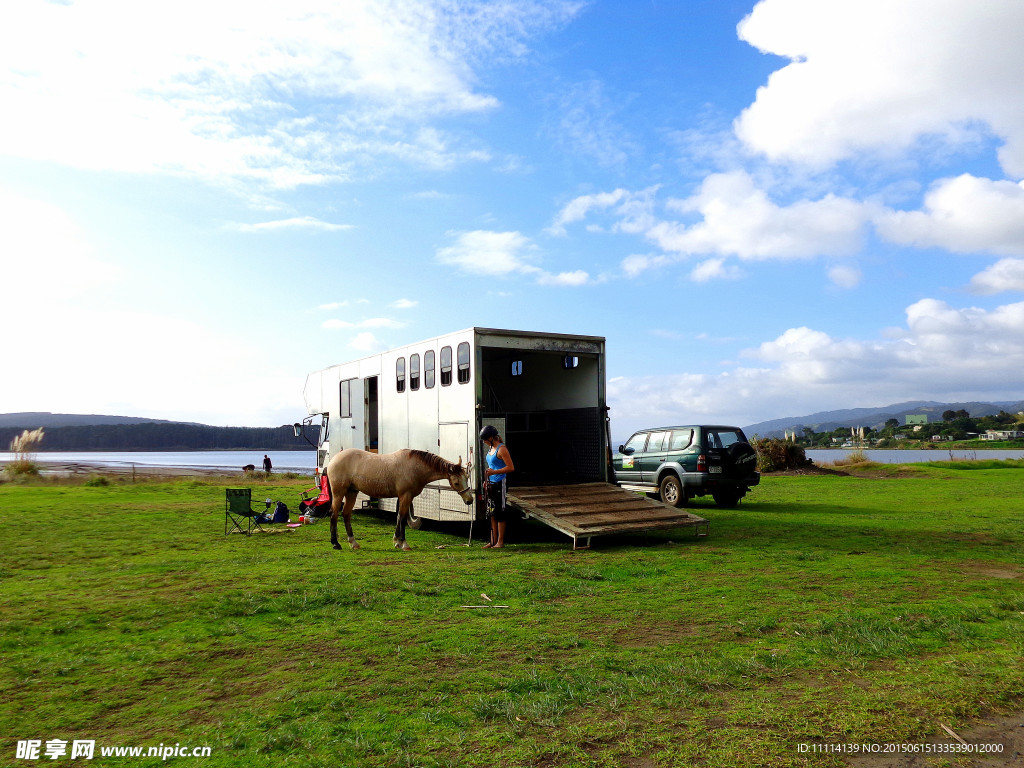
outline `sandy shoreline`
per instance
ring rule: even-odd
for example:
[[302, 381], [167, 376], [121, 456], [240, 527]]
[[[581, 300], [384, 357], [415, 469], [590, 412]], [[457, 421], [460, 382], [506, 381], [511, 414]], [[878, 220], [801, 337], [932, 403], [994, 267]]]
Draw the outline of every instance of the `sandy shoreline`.
[[[41, 474], [45, 476], [65, 476], [69, 477], [95, 475], [142, 478], [149, 477], [254, 477], [234, 468], [182, 467], [119, 463], [50, 461], [43, 459], [37, 459], [32, 462], [39, 466]], [[0, 461], [0, 469], [7, 465], [8, 461]]]

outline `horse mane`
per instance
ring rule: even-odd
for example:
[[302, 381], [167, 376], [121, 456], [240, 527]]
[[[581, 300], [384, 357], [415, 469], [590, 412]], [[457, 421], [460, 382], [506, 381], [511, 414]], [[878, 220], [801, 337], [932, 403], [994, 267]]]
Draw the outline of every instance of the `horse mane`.
[[410, 455], [416, 458], [432, 469], [447, 475], [459, 474], [465, 471], [465, 468], [458, 464], [449, 461], [439, 456], [429, 452], [415, 449], [409, 449]]

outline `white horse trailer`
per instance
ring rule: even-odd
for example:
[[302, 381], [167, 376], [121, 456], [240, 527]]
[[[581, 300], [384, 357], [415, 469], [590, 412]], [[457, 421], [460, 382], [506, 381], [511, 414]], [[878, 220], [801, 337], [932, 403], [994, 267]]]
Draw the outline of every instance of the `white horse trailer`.
[[[478, 489], [482, 475], [479, 430], [488, 423], [495, 426], [508, 445], [516, 470], [509, 478], [510, 487], [609, 482], [605, 342], [603, 337], [476, 328], [470, 328], [331, 367], [307, 375], [304, 396], [310, 423], [319, 414], [322, 422], [317, 464], [322, 470], [335, 453], [351, 447], [384, 454], [403, 448], [425, 449], [450, 461], [472, 462], [471, 483]], [[415, 501], [410, 523], [416, 528], [422, 519], [468, 521], [481, 513], [480, 505], [468, 506], [444, 483], [428, 485]], [[396, 499], [380, 499], [380, 507], [396, 512]]]

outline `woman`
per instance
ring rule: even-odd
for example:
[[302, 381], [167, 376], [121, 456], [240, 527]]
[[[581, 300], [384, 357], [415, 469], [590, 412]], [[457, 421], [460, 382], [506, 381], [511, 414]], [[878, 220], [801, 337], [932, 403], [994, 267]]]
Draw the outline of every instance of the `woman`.
[[490, 520], [490, 541], [483, 548], [503, 548], [507, 524], [506, 489], [506, 476], [514, 470], [514, 465], [507, 448], [502, 441], [496, 427], [487, 424], [480, 432], [480, 438], [489, 448], [485, 458], [487, 466], [484, 471], [485, 487], [485, 496], [487, 504], [487, 515]]

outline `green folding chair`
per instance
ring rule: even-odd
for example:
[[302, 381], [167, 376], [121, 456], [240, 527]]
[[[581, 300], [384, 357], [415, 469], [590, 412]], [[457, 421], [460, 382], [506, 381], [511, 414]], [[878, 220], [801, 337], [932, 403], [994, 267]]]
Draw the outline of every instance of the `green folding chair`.
[[228, 489], [224, 490], [226, 494], [225, 505], [226, 516], [225, 521], [225, 535], [235, 532], [250, 535], [253, 530], [257, 529], [261, 532], [265, 532], [258, 519], [266, 512], [251, 509], [251, 489]]

